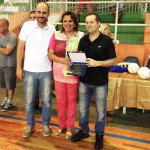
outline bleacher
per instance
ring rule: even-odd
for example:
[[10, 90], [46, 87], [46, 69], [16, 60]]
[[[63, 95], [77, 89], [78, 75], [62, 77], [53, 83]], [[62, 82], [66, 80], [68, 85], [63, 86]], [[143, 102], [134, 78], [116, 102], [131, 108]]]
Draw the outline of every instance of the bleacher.
[[[125, 44], [143, 44], [143, 40], [144, 30], [145, 27], [121, 27], [119, 26], [118, 28], [117, 39], [119, 39], [120, 43]], [[120, 21], [121, 24], [131, 23], [131, 24], [135, 23], [139, 24], [143, 24], [145, 20], [140, 13], [132, 14], [133, 13], [129, 14], [123, 13]], [[115, 21], [113, 16], [111, 15], [113, 14], [101, 14], [100, 13], [101, 23], [114, 23]], [[86, 28], [85, 26], [80, 26], [80, 30], [85, 31], [83, 32], [87, 33]], [[83, 16], [80, 16], [80, 22], [82, 22], [83, 23], [85, 19], [85, 15], [81, 15]], [[111, 31], [114, 32], [115, 32], [115, 27], [113, 26], [111, 26]]]
[[[0, 3], [1, 4], [0, 9], [0, 18], [5, 18], [9, 19], [10, 14], [11, 16], [16, 12], [22, 12], [20, 13], [26, 12], [25, 15], [32, 9], [35, 9], [37, 2], [36, 0], [33, 0], [32, 6], [29, 0], [1, 0]], [[129, 27], [123, 26], [118, 26], [117, 33], [117, 39], [123, 44], [143, 44], [144, 32], [145, 27], [143, 26], [138, 27], [132, 26], [127, 26]], [[144, 24], [145, 20], [145, 13], [143, 7], [144, 9], [145, 4], [129, 4], [131, 5], [124, 4], [123, 14], [119, 23], [122, 24], [130, 23], [131, 24]], [[54, 22], [60, 20], [60, 18], [57, 14], [55, 15], [56, 11], [57, 13], [61, 13], [66, 10], [70, 10], [75, 12], [77, 4], [74, 3], [70, 4], [62, 4], [50, 3], [50, 10], [52, 13], [54, 15], [49, 17], [50, 22]], [[100, 15], [101, 19], [101, 23], [109, 23], [114, 24], [115, 20], [109, 9], [107, 2], [106, 4], [94, 4], [93, 7], [93, 11], [98, 12]], [[79, 17], [79, 21], [80, 23], [84, 23], [85, 18], [87, 11], [86, 9], [80, 13]], [[85, 26], [86, 25], [80, 25], [80, 30], [86, 33], [87, 33]], [[150, 12], [150, 3], [148, 3], [147, 8], [147, 12]], [[112, 32], [115, 32], [115, 28], [116, 27], [112, 26], [111, 27]], [[60, 29], [60, 25], [56, 25], [57, 30]], [[65, 0], [61, 0], [61, 2], [66, 2]], [[54, 2], [58, 2], [59, 1], [53, 0]], [[109, 0], [105, 0], [106, 2]], [[98, 3], [98, 0], [94, 0], [97, 1]]]

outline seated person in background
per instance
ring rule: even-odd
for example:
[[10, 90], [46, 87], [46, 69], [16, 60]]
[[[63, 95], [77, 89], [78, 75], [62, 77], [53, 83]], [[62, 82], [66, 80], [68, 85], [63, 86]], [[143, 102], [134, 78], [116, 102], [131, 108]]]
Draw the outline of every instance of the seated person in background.
[[[109, 3], [109, 8], [112, 13], [112, 14], [114, 17], [115, 19], [116, 15], [116, 10], [115, 12], [116, 8], [116, 4], [111, 3], [110, 5]], [[118, 17], [118, 22], [119, 22], [122, 15], [122, 12], [124, 4], [122, 3], [120, 4], [119, 4]], [[110, 0], [113, 1], [126, 1], [124, 0]]]
[[[80, 12], [84, 10], [86, 7], [87, 9], [89, 14], [90, 13], [92, 12], [92, 4], [78, 4], [77, 6], [76, 15], [78, 19], [78, 17]], [[93, 1], [91, 0], [78, 0], [79, 2], [88, 1]]]
[[113, 34], [110, 30], [110, 25], [108, 23], [104, 23], [100, 25], [99, 31], [105, 35], [109, 36], [109, 38], [110, 36], [113, 41], [113, 43], [115, 43], [114, 38], [115, 38], [114, 33]]

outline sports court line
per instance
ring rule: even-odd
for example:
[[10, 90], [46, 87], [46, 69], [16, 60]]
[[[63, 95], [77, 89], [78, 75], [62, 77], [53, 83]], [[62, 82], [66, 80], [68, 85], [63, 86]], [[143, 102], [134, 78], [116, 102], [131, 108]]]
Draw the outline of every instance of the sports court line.
[[[107, 133], [105, 133], [106, 136], [113, 137], [117, 138], [122, 139], [133, 141], [139, 142], [142, 143], [150, 144], [150, 141], [146, 140], [145, 140], [134, 138], [124, 136], [118, 135]], [[7, 118], [17, 120], [23, 121], [27, 121], [27, 120], [23, 118], [10, 116], [6, 115], [0, 114], [0, 117], [3, 118]], [[51, 123], [50, 123], [48, 124], [52, 126], [57, 126], [58, 128], [59, 124]], [[42, 121], [39, 121], [35, 120], [35, 123], [42, 124]], [[74, 127], [74, 130], [80, 130], [80, 128]], [[88, 131], [91, 133], [95, 133], [95, 131], [93, 130]]]

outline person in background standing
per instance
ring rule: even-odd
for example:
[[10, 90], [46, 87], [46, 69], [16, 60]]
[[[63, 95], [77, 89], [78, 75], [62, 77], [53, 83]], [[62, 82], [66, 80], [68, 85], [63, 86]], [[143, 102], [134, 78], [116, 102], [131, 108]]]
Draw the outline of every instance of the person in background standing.
[[37, 11], [33, 10], [29, 12], [29, 21], [34, 21], [36, 18], [36, 12]]
[[12, 107], [12, 99], [15, 91], [16, 85], [16, 56], [17, 42], [17, 38], [15, 34], [9, 31], [9, 23], [7, 19], [3, 18], [1, 18], [0, 21], [0, 87], [2, 91], [2, 93], [4, 97], [2, 104], [1, 103], [0, 107], [2, 110], [3, 111], [7, 111], [11, 109]]
[[109, 36], [113, 41], [113, 43], [115, 43], [114, 38], [115, 38], [114, 33], [112, 33], [110, 29], [110, 25], [108, 23], [104, 23], [100, 25], [99, 31], [105, 35]]

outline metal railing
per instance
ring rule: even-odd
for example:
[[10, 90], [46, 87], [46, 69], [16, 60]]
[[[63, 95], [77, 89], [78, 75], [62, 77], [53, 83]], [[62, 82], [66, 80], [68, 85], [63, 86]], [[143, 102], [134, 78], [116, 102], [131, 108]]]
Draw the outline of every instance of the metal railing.
[[[145, 13], [150, 12], [150, 0], [135, 0], [117, 1], [104, 0], [102, 1], [96, 0], [84, 2], [79, 2], [76, 0], [33, 0], [5, 0], [3, 1], [7, 2], [0, 6], [0, 16], [1, 18], [6, 16], [7, 17], [16, 11], [25, 11], [27, 12], [36, 8], [37, 3], [43, 1], [48, 3], [50, 8], [50, 11], [53, 12], [63, 12], [67, 10], [72, 10], [70, 11], [76, 12], [76, 10], [79, 4], [91, 4], [93, 11], [99, 13], [97, 14], [102, 14], [111, 13], [110, 10], [110, 5], [114, 4], [115, 6], [116, 17], [115, 18], [115, 22], [114, 24], [112, 23], [109, 25], [114, 26], [115, 26], [115, 41], [117, 38], [117, 34], [118, 26], [150, 26], [150, 24], [126, 24], [118, 24], [118, 13], [120, 4], [123, 4], [123, 7], [122, 12], [125, 13], [141, 13], [143, 17], [143, 21], [145, 17]], [[80, 12], [81, 15], [87, 13], [87, 9], [85, 9], [83, 8], [82, 12]], [[12, 7], [16, 7], [13, 9], [13, 12], [10, 11]], [[80, 25], [85, 25], [85, 23], [80, 23]], [[56, 23], [59, 24], [61, 23]]]
[[[141, 26], [145, 27], [146, 26], [150, 26], [150, 24], [128, 24], [118, 24], [118, 19], [119, 5], [121, 4], [125, 4], [123, 8], [123, 12], [126, 13], [137, 13], [137, 12], [142, 14], [144, 19], [146, 13], [149, 12], [150, 12], [150, 1], [148, 0], [142, 0], [144, 1], [139, 0], [133, 1], [135, 0], [121, 1], [93, 1], [79, 2], [75, 1], [73, 2], [69, 2], [66, 0], [63, 2], [64, 0], [59, 1], [59, 2], [56, 0], [51, 0], [48, 2], [50, 9], [51, 7], [50, 11], [52, 12], [56, 12], [55, 7], [59, 8], [59, 12], [62, 12], [66, 10], [71, 10], [75, 12], [74, 9], [71, 9], [70, 6], [74, 5], [75, 8], [77, 8], [77, 5], [80, 4], [92, 4], [96, 5], [99, 9], [98, 9], [93, 12], [101, 13], [105, 12], [106, 13], [111, 13], [110, 10], [108, 10], [110, 4], [115, 4], [116, 6], [115, 12], [116, 12], [115, 22], [114, 24], [112, 23], [109, 25], [114, 26], [115, 26], [115, 40], [117, 40], [117, 34], [118, 26]], [[87, 10], [86, 12], [82, 12], [82, 14], [87, 13], [88, 13]], [[85, 25], [85, 23], [80, 23], [80, 25]], [[61, 9], [62, 7], [63, 9], [63, 10]], [[61, 23], [56, 23], [59, 24]]]
[[[150, 13], [150, 4], [149, 6], [149, 10], [147, 9], [149, 1], [150, 0], [142, 0], [144, 1], [138, 0], [134, 0], [118, 1], [102, 0], [104, 1], [99, 0], [95, 0], [84, 2], [78, 2], [78, 0], [49, 0], [48, 2], [50, 5], [51, 11], [54, 12], [58, 12], [58, 8], [60, 8], [59, 11], [63, 11], [68, 10], [75, 12], [76, 9], [78, 4], [92, 4], [92, 6], [91, 6], [94, 11], [98, 13], [110, 13], [110, 8], [109, 10], [110, 4], [116, 4], [118, 2], [120, 4], [124, 4], [123, 8], [123, 12], [126, 13], [136, 13], [147, 12], [149, 11]], [[82, 8], [84, 9], [84, 12], [81, 13], [87, 13], [87, 9]]]
[[32, 9], [31, 6], [32, 6], [31, 4], [32, 0], [4, 0], [4, 4], [0, 5], [0, 18], [5, 18], [9, 20], [9, 16], [12, 16], [15, 12], [15, 17], [18, 18], [20, 18], [15, 20], [17, 22], [13, 22], [13, 24], [11, 23], [9, 27], [10, 27], [11, 30], [15, 29], [16, 26], [22, 22], [27, 15], [26, 13], [23, 17], [22, 15], [20, 16], [21, 15], [17, 12], [28, 12]]

